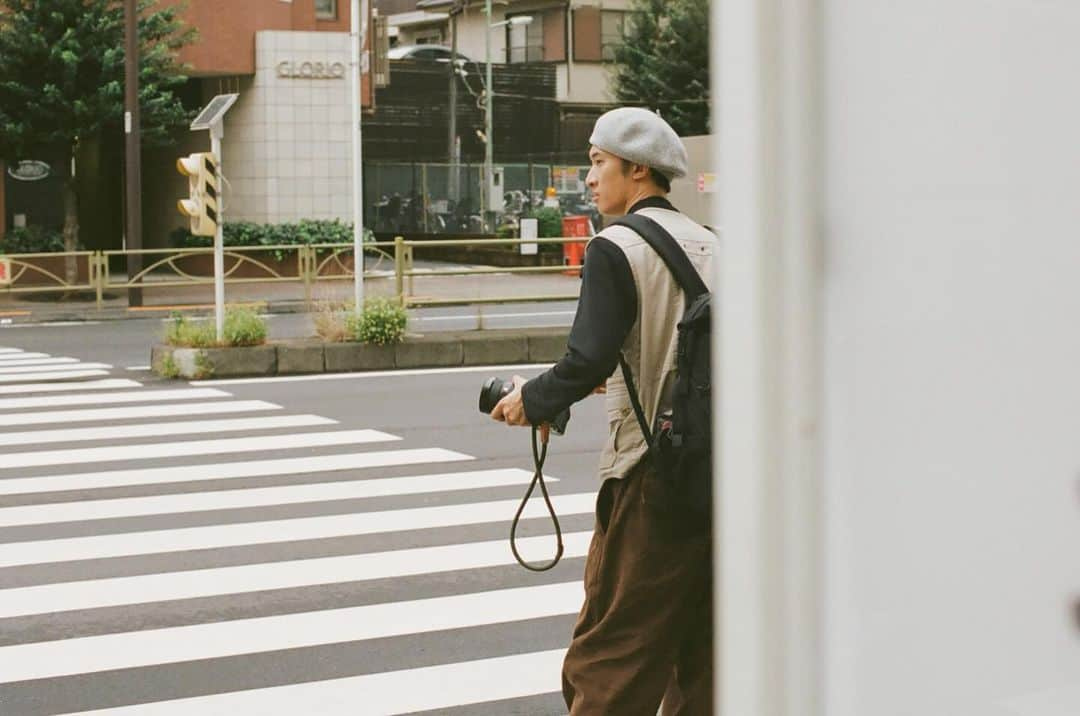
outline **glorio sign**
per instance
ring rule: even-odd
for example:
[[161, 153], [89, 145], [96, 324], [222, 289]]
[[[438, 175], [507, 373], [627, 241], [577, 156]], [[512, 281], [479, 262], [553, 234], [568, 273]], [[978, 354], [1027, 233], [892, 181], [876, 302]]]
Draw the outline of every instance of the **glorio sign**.
[[277, 75], [282, 78], [315, 79], [344, 79], [346, 72], [345, 64], [338, 62], [331, 63], [317, 62], [299, 62], [288, 60], [277, 63]]

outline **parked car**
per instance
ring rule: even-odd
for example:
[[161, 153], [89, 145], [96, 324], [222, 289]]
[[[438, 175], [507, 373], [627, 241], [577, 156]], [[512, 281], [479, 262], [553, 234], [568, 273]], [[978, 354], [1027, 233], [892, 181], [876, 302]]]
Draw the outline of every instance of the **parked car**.
[[[388, 53], [388, 58], [392, 60], [409, 60], [426, 61], [449, 62], [453, 50], [447, 46], [428, 44], [420, 45], [407, 45], [391, 48]], [[456, 56], [459, 62], [472, 62], [472, 60], [459, 51]]]

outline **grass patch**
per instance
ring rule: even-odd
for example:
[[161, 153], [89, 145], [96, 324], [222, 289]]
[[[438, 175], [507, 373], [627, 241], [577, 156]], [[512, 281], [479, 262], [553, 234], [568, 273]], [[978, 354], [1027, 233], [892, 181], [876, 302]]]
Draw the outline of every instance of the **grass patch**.
[[320, 302], [317, 306], [313, 318], [316, 335], [324, 341], [329, 342], [345, 342], [351, 340], [350, 334], [346, 325], [345, 317], [347, 313], [351, 311], [351, 304], [345, 304], [329, 302]]
[[408, 319], [406, 310], [395, 300], [384, 298], [373, 298], [365, 301], [362, 313], [358, 315], [352, 309], [352, 304], [321, 304], [314, 317], [315, 333], [323, 340], [329, 342], [358, 342], [379, 345], [391, 345], [402, 341], [406, 332]]
[[165, 335], [165, 341], [168, 345], [179, 347], [200, 348], [261, 345], [266, 342], [267, 332], [266, 322], [253, 307], [226, 307], [224, 322], [224, 342], [218, 343], [216, 336], [216, 326], [213, 320], [193, 321], [182, 314], [174, 313]]
[[176, 363], [171, 353], [164, 355], [161, 365], [161, 375], [166, 378], [172, 379], [177, 378], [180, 374], [179, 368]]

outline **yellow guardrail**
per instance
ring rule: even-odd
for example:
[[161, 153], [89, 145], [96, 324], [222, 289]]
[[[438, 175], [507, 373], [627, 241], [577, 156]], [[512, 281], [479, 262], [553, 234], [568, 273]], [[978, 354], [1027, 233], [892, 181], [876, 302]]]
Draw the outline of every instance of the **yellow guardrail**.
[[[94, 291], [98, 308], [102, 308], [105, 291], [138, 288], [144, 290], [213, 285], [213, 247], [92, 251], [0, 255], [0, 294]], [[517, 239], [458, 239], [410, 241], [398, 236], [394, 241], [365, 242], [365, 279], [394, 279], [395, 295], [406, 307], [575, 300], [578, 294], [507, 296], [414, 298], [414, 279], [505, 274], [547, 274], [579, 269], [580, 265], [505, 267], [453, 267], [416, 270], [414, 259], [415, 248], [455, 247], [468, 248], [533, 244], [585, 243], [588, 239], [577, 237], [527, 240]], [[305, 245], [278, 245], [251, 247], [224, 247], [225, 284], [302, 283], [306, 302], [310, 302], [315, 283], [354, 280], [353, 244], [326, 243]], [[142, 267], [133, 275], [111, 273], [110, 260], [139, 257]]]
[[98, 286], [100, 265], [98, 252], [78, 251], [74, 252], [60, 252], [16, 254], [0, 254], [0, 292], [13, 293], [33, 293], [66, 292], [85, 290], [92, 291]]

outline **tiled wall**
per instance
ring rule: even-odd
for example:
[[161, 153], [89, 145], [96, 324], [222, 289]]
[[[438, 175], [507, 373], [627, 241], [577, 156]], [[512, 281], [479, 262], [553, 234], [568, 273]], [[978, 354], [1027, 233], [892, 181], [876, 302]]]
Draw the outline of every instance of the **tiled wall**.
[[[241, 96], [227, 117], [223, 147], [223, 169], [231, 184], [226, 190], [228, 220], [267, 223], [290, 222], [305, 218], [351, 220], [351, 162], [349, 90], [349, 37], [347, 33], [262, 31], [256, 34], [256, 75], [241, 82]], [[278, 65], [286, 60], [298, 67], [303, 63], [321, 63], [327, 67], [339, 62], [344, 71], [339, 79], [313, 79], [279, 76]]]

